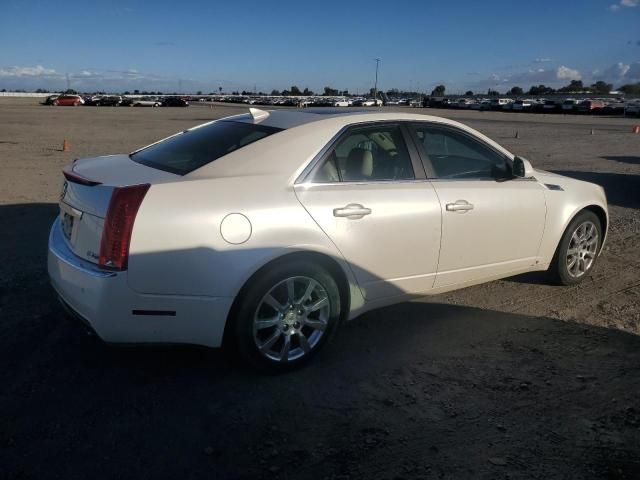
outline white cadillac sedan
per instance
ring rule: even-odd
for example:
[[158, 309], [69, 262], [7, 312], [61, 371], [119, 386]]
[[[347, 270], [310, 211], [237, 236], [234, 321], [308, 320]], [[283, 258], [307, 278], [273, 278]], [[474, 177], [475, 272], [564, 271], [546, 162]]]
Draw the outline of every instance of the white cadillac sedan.
[[558, 284], [575, 284], [587, 277], [603, 247], [609, 220], [604, 190], [596, 185], [533, 169], [527, 160], [517, 157], [477, 131], [451, 120], [416, 114], [343, 111], [265, 111], [255, 110], [194, 127], [131, 153], [78, 160], [64, 169], [65, 180], [60, 200], [60, 214], [50, 231], [48, 265], [51, 281], [65, 307], [92, 327], [104, 341], [116, 343], [186, 343], [215, 347], [230, 345], [247, 363], [265, 369], [287, 369], [307, 361], [329, 340], [341, 323], [373, 308], [527, 272], [548, 270]]

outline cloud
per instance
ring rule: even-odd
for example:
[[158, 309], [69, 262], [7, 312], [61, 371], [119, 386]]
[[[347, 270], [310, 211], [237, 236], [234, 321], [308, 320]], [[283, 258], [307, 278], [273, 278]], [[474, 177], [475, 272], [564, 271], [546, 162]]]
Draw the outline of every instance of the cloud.
[[622, 62], [618, 62], [607, 67], [602, 70], [594, 70], [592, 73], [592, 77], [593, 81], [599, 80], [603, 80], [616, 86], [623, 85], [623, 84], [640, 82], [640, 62], [635, 62], [628, 64]]
[[640, 4], [640, 0], [621, 0], [617, 3], [609, 5], [609, 9], [613, 12], [617, 12], [621, 10], [623, 8], [631, 8], [636, 7]]
[[0, 77], [15, 77], [19, 78], [24, 77], [47, 77], [58, 76], [60, 75], [53, 69], [46, 68], [40, 65], [34, 66], [13, 66], [2, 68], [0, 68]]
[[553, 60], [549, 58], [535, 58], [532, 63], [545, 63], [550, 62]]
[[565, 66], [560, 66], [557, 70], [556, 75], [558, 80], [581, 80], [582, 77], [579, 71]]
[[221, 85], [225, 90], [238, 90], [249, 89], [254, 86], [229, 80], [217, 79], [209, 79], [205, 81], [176, 76], [172, 77], [145, 72], [132, 68], [121, 70], [106, 70], [90, 68], [85, 68], [67, 72], [61, 72], [39, 65], [34, 66], [0, 66], [0, 88], [32, 90], [43, 88], [60, 92], [68, 87], [83, 92], [92, 92], [96, 91], [117, 92], [139, 90], [171, 92], [177, 91], [194, 92], [199, 90], [210, 91]]
[[630, 65], [619, 62], [604, 69], [600, 75], [608, 81], [618, 81], [624, 77], [628, 72], [630, 68]]

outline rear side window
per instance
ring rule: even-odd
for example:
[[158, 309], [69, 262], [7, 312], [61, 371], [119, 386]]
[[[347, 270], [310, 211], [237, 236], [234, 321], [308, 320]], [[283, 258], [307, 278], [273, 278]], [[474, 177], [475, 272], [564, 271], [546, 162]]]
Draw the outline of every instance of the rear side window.
[[337, 143], [313, 178], [313, 183], [358, 182], [365, 182], [407, 180], [415, 178], [412, 163], [400, 129], [396, 123], [361, 127], [354, 127], [348, 130]]
[[221, 157], [252, 143], [282, 130], [278, 128], [231, 121], [218, 121], [209, 125], [184, 132], [161, 142], [139, 151], [131, 155], [132, 160], [147, 166], [179, 175], [184, 175], [201, 167]]

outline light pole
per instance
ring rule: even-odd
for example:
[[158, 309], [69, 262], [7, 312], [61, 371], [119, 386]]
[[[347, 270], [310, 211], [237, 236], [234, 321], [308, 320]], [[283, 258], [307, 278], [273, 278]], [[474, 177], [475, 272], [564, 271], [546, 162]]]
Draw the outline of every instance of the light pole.
[[375, 104], [377, 107], [377, 86], [378, 76], [379, 64], [381, 60], [380, 58], [375, 58], [376, 64], [375, 82], [374, 87], [374, 98]]

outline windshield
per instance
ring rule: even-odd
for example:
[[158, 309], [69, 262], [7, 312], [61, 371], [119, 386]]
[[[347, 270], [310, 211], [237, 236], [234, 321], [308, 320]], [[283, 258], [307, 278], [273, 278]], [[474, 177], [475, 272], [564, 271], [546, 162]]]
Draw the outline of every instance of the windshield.
[[131, 155], [132, 160], [147, 166], [179, 175], [184, 175], [201, 167], [221, 157], [281, 130], [278, 128], [232, 121], [217, 121], [205, 126], [184, 132], [136, 152]]

